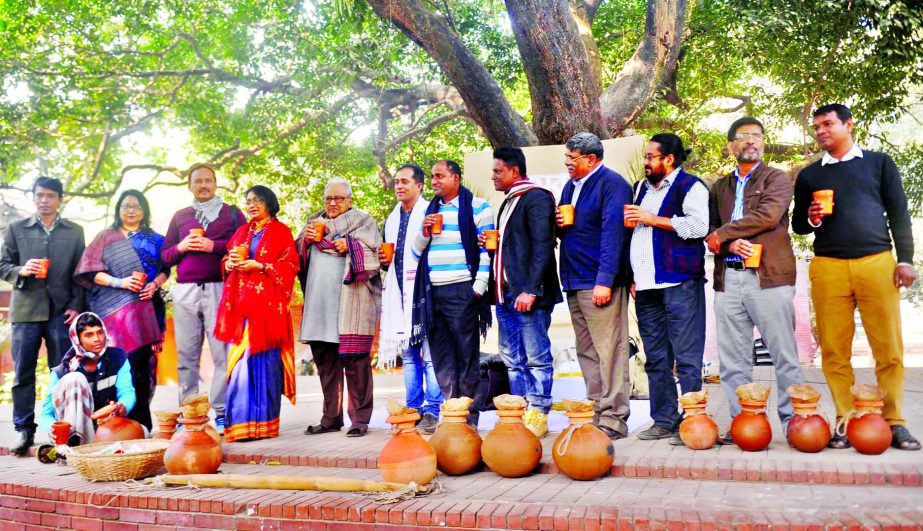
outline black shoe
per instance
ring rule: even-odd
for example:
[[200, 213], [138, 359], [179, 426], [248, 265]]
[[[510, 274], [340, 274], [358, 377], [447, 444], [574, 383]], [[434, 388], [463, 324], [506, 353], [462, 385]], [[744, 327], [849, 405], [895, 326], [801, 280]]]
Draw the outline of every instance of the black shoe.
[[836, 449], [847, 449], [852, 447], [848, 440], [846, 436], [842, 435], [834, 434], [831, 438], [827, 445], [827, 448]]
[[729, 431], [724, 435], [719, 437], [715, 444], [722, 445], [733, 445], [735, 444], [731, 435]]
[[607, 426], [597, 426], [600, 431], [601, 431], [608, 437], [612, 440], [618, 440], [626, 438], [626, 435], [619, 432], [614, 429]]
[[73, 447], [79, 446], [81, 443], [81, 439], [79, 435], [75, 434], [72, 434], [68, 439], [68, 446]]
[[912, 451], [921, 449], [921, 443], [911, 435], [904, 425], [891, 425], [892, 437], [891, 446], [898, 449]]
[[675, 432], [669, 439], [668, 443], [673, 446], [685, 446], [685, 444], [682, 440], [678, 432]]
[[649, 428], [643, 431], [638, 434], [638, 439], [643, 440], [655, 440], [664, 439], [672, 437], [675, 432], [674, 430], [669, 430], [655, 424]]
[[34, 432], [22, 430], [18, 432], [18, 437], [16, 442], [10, 449], [11, 454], [17, 456], [22, 456], [26, 455], [34, 443]]
[[417, 426], [418, 431], [425, 434], [430, 435], [434, 433], [437, 427], [438, 423], [438, 418], [430, 413], [425, 413], [422, 417]]
[[346, 437], [361, 437], [367, 434], [367, 428], [353, 427], [346, 432]]
[[311, 425], [307, 427], [304, 431], [304, 435], [312, 435], [339, 431], [341, 428], [327, 427], [319, 424], [317, 425]]

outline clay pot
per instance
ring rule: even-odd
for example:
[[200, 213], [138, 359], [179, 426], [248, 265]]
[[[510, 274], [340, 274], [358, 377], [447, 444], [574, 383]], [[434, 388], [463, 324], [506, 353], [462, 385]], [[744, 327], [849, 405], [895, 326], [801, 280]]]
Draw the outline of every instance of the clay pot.
[[553, 461], [560, 471], [572, 479], [579, 480], [590, 480], [595, 479], [610, 471], [614, 458], [614, 450], [610, 438], [592, 424], [595, 413], [591, 411], [583, 412], [571, 412], [565, 412], [570, 422], [569, 427], [558, 436], [552, 447]]
[[428, 442], [436, 454], [438, 470], [450, 475], [462, 475], [477, 467], [481, 460], [481, 454], [482, 440], [477, 431], [467, 424], [468, 411], [442, 411], [443, 419]]
[[96, 411], [91, 418], [97, 421], [98, 425], [94, 437], [94, 442], [110, 442], [143, 439], [145, 438], [145, 432], [143, 426], [136, 421], [115, 415], [116, 404], [111, 404]]
[[207, 416], [194, 419], [179, 419], [179, 423], [183, 425], [184, 429], [176, 433], [164, 455], [164, 464], [170, 474], [209, 474], [217, 472], [222, 462], [222, 452], [220, 443], [216, 442], [204, 429], [208, 422]]
[[816, 412], [818, 402], [808, 403], [797, 403], [793, 402], [794, 414], [788, 423], [786, 436], [789, 443], [797, 450], [808, 453], [816, 453], [825, 448], [831, 437], [831, 433], [829, 425], [825, 418]]
[[169, 440], [174, 436], [178, 420], [180, 413], [176, 411], [158, 411], [154, 412], [157, 419], [159, 430], [152, 438], [153, 439]]
[[846, 430], [846, 435], [849, 442], [858, 452], [870, 455], [877, 455], [882, 453], [890, 446], [892, 439], [892, 432], [890, 427], [881, 415], [881, 408], [884, 402], [866, 402], [854, 401], [854, 407], [859, 412], [858, 416], [849, 420]]
[[[203, 431], [213, 438], [219, 445], [222, 443], [222, 439], [215, 426], [208, 421], [208, 417], [203, 417], [206, 419], [206, 423], [203, 429]], [[169, 439], [171, 440], [175, 439], [181, 434], [182, 430], [176, 430]], [[178, 419], [180, 424], [182, 424], [182, 416]]]
[[526, 476], [537, 466], [542, 456], [542, 447], [538, 438], [524, 426], [522, 419], [525, 409], [518, 410], [497, 410], [498, 422], [494, 429], [485, 437], [481, 450], [482, 460], [494, 471], [501, 476], [513, 478]]
[[707, 403], [704, 402], [696, 404], [683, 406], [686, 416], [679, 426], [679, 434], [681, 439], [686, 446], [694, 450], [703, 450], [711, 448], [716, 442], [719, 436], [717, 424], [706, 414], [705, 410]]
[[765, 402], [746, 401], [740, 400], [742, 411], [732, 420], [730, 432], [735, 444], [743, 450], [756, 452], [765, 449], [770, 444], [772, 437], [771, 427], [765, 415]]
[[379, 458], [379, 469], [385, 482], [406, 483], [414, 482], [419, 485], [425, 485], [429, 483], [435, 478], [437, 466], [436, 451], [416, 432], [415, 423], [420, 417], [416, 412], [409, 414], [389, 416], [386, 420], [393, 425], [393, 436], [381, 451]]

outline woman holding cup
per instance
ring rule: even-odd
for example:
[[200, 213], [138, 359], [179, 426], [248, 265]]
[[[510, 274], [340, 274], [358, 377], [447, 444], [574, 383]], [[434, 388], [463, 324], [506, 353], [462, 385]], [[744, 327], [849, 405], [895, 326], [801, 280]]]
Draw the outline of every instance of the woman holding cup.
[[137, 405], [128, 416], [151, 430], [152, 420], [149, 407], [156, 385], [156, 355], [162, 349], [165, 327], [165, 304], [158, 290], [169, 277], [169, 267], [164, 266], [160, 258], [164, 237], [150, 228], [150, 207], [142, 192], [135, 190], [125, 190], [116, 202], [114, 223], [102, 231], [87, 247], [75, 271], [75, 280], [88, 289], [87, 302], [90, 310], [101, 318], [108, 332], [109, 345], [120, 348], [128, 353], [133, 385], [137, 395]]

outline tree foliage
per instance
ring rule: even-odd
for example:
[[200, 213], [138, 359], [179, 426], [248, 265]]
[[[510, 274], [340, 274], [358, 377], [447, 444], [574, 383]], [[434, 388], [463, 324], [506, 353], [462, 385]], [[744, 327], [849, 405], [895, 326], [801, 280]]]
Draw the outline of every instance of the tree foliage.
[[[372, 212], [382, 216], [391, 198], [381, 186], [391, 182], [388, 168], [409, 160], [424, 163], [501, 143], [531, 144], [561, 141], [577, 130], [592, 130], [603, 136], [627, 132], [677, 131], [697, 149], [693, 162], [701, 173], [716, 172], [727, 164], [722, 133], [703, 125], [716, 115], [745, 112], [763, 117], [772, 132], [794, 122], [806, 129], [803, 144], [770, 148], [773, 157], [802, 159], [813, 152], [806, 116], [819, 103], [836, 100], [852, 105], [861, 122], [893, 120], [905, 112], [909, 91], [923, 82], [923, 16], [913, 0], [506, 0], [353, 0], [225, 0], [221, 2], [52, 0], [35, 3], [0, 0], [0, 29], [5, 43], [0, 52], [0, 186], [15, 187], [21, 176], [45, 173], [63, 177], [70, 193], [108, 201], [128, 172], [146, 172], [152, 184], [182, 185], [188, 164], [203, 159], [218, 165], [229, 189], [259, 181], [275, 186], [288, 203], [300, 210], [320, 208], [321, 187], [331, 175], [353, 179]], [[163, 145], [138, 154], [133, 140], [153, 131], [188, 141], [189, 161], [169, 160]], [[144, 163], [126, 165], [129, 156]]]

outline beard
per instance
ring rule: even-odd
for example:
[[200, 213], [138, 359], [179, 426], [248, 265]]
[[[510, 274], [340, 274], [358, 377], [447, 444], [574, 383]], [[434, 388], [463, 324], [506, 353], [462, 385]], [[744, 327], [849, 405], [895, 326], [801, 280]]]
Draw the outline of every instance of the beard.
[[743, 163], [756, 162], [760, 160], [763, 154], [758, 150], [744, 150], [739, 153], [736, 157], [739, 163]]
[[666, 172], [660, 168], [656, 170], [650, 167], [646, 167], [645, 175], [646, 179], [650, 184], [655, 185], [662, 181], [666, 177]]

